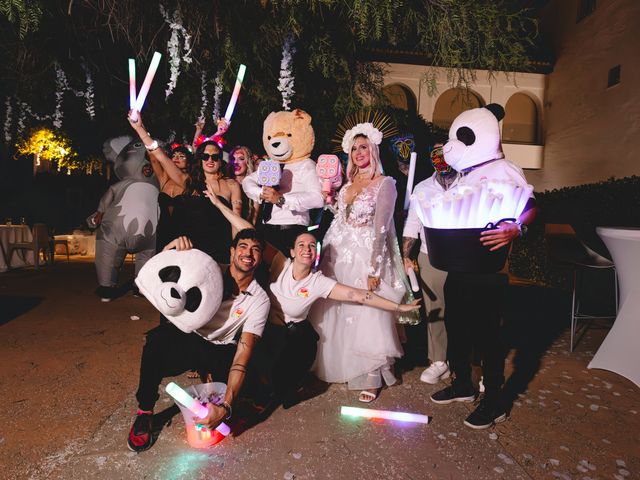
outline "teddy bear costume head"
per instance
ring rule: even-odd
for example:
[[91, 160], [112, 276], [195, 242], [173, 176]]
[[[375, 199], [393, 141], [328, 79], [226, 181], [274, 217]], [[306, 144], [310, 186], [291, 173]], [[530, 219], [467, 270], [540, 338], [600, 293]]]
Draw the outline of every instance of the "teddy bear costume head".
[[223, 293], [223, 283], [221, 270], [215, 261], [208, 255], [196, 248], [184, 251], [166, 250], [152, 257], [141, 269], [135, 281], [140, 291], [152, 304], [161, 313], [178, 328], [187, 334], [206, 325], [213, 317], [221, 305]]
[[504, 108], [497, 104], [490, 104], [484, 107], [467, 110], [456, 117], [449, 130], [449, 140], [443, 147], [444, 158], [447, 164], [457, 171], [461, 171], [465, 169], [491, 160], [505, 158], [501, 147], [499, 121], [504, 118]]
[[263, 136], [263, 143], [265, 150], [271, 159], [283, 163], [291, 163], [310, 158], [314, 145], [315, 137], [310, 115], [302, 110], [296, 109], [292, 111], [271, 112], [264, 121]]

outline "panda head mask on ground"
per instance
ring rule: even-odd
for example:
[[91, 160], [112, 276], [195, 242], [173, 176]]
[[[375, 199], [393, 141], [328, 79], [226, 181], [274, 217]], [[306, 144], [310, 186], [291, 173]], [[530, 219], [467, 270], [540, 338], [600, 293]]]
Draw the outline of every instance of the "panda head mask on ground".
[[184, 251], [166, 250], [152, 257], [141, 269], [135, 281], [141, 293], [151, 302], [154, 307], [183, 332], [190, 333], [206, 325], [214, 316], [221, 304], [223, 293], [223, 282], [221, 270], [215, 261], [208, 255], [196, 248]]
[[504, 108], [497, 104], [490, 104], [484, 107], [467, 110], [456, 117], [449, 130], [449, 140], [443, 147], [445, 161], [454, 169], [459, 172], [465, 169], [491, 160], [504, 158], [501, 146], [499, 121], [504, 118]]

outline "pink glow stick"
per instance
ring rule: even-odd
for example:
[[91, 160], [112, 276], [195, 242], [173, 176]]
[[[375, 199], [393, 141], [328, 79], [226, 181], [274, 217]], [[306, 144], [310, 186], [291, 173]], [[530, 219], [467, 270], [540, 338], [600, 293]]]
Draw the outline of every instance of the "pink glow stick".
[[135, 106], [136, 96], [137, 96], [136, 91], [137, 87], [136, 86], [136, 80], [135, 61], [132, 57], [128, 59], [129, 73], [129, 106], [130, 110], [133, 110]]
[[237, 102], [244, 77], [246, 70], [246, 66], [242, 63], [239, 68], [236, 81], [230, 102], [229, 103], [224, 117], [227, 122], [230, 122]]
[[134, 108], [132, 110], [131, 118], [135, 123], [138, 119], [137, 112], [141, 111], [149, 91], [152, 82], [158, 67], [162, 55], [158, 52], [155, 52], [141, 88], [135, 102]]

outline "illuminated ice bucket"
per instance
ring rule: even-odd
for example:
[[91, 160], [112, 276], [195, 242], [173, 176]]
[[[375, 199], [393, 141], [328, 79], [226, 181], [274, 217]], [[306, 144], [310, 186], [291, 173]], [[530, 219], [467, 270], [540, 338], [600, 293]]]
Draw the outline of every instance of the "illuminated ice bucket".
[[[184, 402], [174, 393], [169, 393], [174, 399], [176, 404], [180, 409], [184, 419], [186, 428], [187, 440], [190, 446], [194, 448], [208, 448], [218, 443], [226, 437], [230, 432], [229, 427], [223, 423], [213, 431], [198, 425], [193, 419], [197, 415], [192, 408], [185, 404], [191, 401]], [[201, 407], [207, 409], [202, 404], [207, 402], [217, 404], [222, 403], [226, 392], [226, 384], [217, 382], [212, 383], [196, 384], [183, 390], [178, 387], [176, 387], [191, 396]], [[171, 384], [167, 386], [169, 388]]]
[[477, 273], [494, 273], [499, 271], [504, 267], [508, 254], [508, 247], [503, 247], [492, 252], [480, 242], [480, 234], [486, 228], [442, 229], [426, 227], [424, 228], [428, 254], [431, 265], [435, 268], [443, 271], [452, 272]]
[[428, 198], [423, 192], [411, 197], [416, 201], [417, 214], [423, 224], [430, 263], [437, 269], [449, 272], [484, 273], [496, 273], [504, 267], [508, 254], [508, 246], [492, 251], [480, 242], [481, 232], [496, 228], [502, 221], [515, 221], [524, 209], [534, 188], [530, 185], [523, 187], [508, 180], [484, 180], [473, 186], [462, 186]]

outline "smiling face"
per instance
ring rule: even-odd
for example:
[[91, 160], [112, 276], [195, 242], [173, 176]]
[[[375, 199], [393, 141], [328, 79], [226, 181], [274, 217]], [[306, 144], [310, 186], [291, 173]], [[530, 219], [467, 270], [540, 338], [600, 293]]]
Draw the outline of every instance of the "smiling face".
[[235, 176], [242, 176], [246, 175], [248, 166], [247, 160], [244, 150], [238, 149], [233, 153], [232, 164]]
[[314, 264], [316, 257], [317, 249], [315, 237], [308, 233], [303, 233], [298, 236], [295, 241], [294, 246], [290, 251], [290, 255], [295, 265], [303, 265], [310, 268]]
[[205, 147], [204, 151], [200, 154], [200, 158], [202, 163], [202, 167], [205, 174], [216, 174], [220, 171], [222, 163], [222, 156], [219, 148], [216, 145], [210, 144]]
[[352, 147], [350, 156], [353, 164], [360, 169], [364, 169], [368, 167], [371, 163], [371, 153], [368, 138], [360, 136], [356, 138]]
[[171, 159], [172, 161], [176, 166], [178, 168], [183, 171], [186, 171], [187, 167], [187, 158], [186, 154], [182, 152], [176, 151], [173, 155]]
[[249, 238], [250, 239], [240, 239], [236, 247], [231, 247], [231, 262], [235, 268], [239, 271], [246, 273], [253, 271], [260, 263], [262, 256], [262, 250], [260, 242], [257, 240]]

